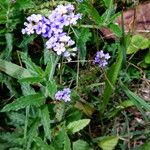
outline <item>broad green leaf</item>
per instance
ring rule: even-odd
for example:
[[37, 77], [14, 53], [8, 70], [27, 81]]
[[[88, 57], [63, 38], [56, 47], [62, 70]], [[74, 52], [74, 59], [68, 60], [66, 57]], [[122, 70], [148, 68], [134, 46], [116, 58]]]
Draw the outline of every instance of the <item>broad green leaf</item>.
[[77, 41], [77, 46], [80, 51], [80, 58], [81, 60], [85, 60], [86, 59], [87, 51], [86, 47], [86, 43], [89, 39], [91, 37], [91, 33], [90, 33], [89, 29], [85, 28], [81, 28], [81, 30], [77, 31], [76, 31], [78, 36]]
[[25, 117], [26, 116], [22, 113], [14, 112], [10, 112], [9, 111], [8, 116], [10, 119], [12, 124], [13, 122], [14, 126], [15, 124], [20, 125], [24, 125]]
[[57, 91], [57, 85], [55, 81], [56, 80], [49, 80], [51, 81], [47, 81], [46, 86], [49, 96], [53, 99], [54, 99], [55, 94]]
[[71, 112], [68, 112], [67, 116], [66, 114], [66, 119], [68, 123], [71, 122], [76, 121], [82, 119], [83, 115], [83, 113], [82, 112], [77, 110], [73, 108], [71, 108], [73, 109], [69, 111]]
[[18, 91], [18, 84], [16, 84], [16, 81], [12, 78], [8, 76], [4, 75], [2, 81], [7, 87], [9, 89], [10, 95], [14, 95], [16, 99], [17, 98], [21, 96], [20, 95]]
[[100, 27], [102, 26], [103, 22], [102, 18], [99, 13], [95, 8], [95, 7], [91, 5], [87, 5], [88, 7], [88, 12], [89, 14], [97, 25]]
[[20, 48], [24, 48], [28, 46], [28, 44], [32, 42], [36, 37], [35, 35], [31, 35], [29, 36], [27, 35], [23, 37], [23, 41], [21, 42], [19, 46]]
[[2, 112], [8, 111], [17, 110], [24, 108], [31, 105], [42, 105], [40, 104], [44, 103], [44, 97], [40, 94], [34, 94], [32, 95], [24, 96], [20, 98], [19, 98], [13, 102], [9, 104], [6, 105], [2, 110]]
[[73, 143], [73, 150], [93, 150], [90, 148], [88, 143], [82, 140], [78, 140], [74, 142]]
[[138, 103], [141, 104], [139, 105], [145, 109], [145, 110], [150, 111], [150, 106], [145, 100], [141, 98], [136, 94], [131, 91], [126, 87], [122, 84], [124, 83], [121, 83], [121, 85], [126, 94], [135, 105]]
[[31, 95], [36, 93], [34, 89], [27, 83], [22, 83], [21, 85], [22, 93], [24, 96]]
[[63, 103], [57, 103], [59, 104], [55, 105], [54, 110], [56, 114], [55, 117], [57, 120], [58, 121], [60, 122], [63, 118], [65, 110], [65, 104]]
[[43, 105], [45, 106], [42, 106], [41, 111], [41, 123], [43, 124], [45, 136], [47, 138], [50, 140], [51, 140], [51, 136], [50, 123], [50, 118], [49, 111], [47, 105]]
[[47, 64], [44, 74], [45, 78], [46, 76], [48, 80], [52, 80], [53, 77], [55, 72], [56, 66], [60, 58], [60, 56], [55, 56], [54, 53], [51, 53], [50, 57], [48, 62], [46, 62]]
[[49, 63], [53, 63], [55, 60], [55, 54], [54, 56], [53, 51], [52, 53], [49, 49], [45, 48], [44, 51], [44, 63], [45, 65]]
[[149, 50], [146, 55], [144, 59], [144, 60], [146, 64], [150, 64], [150, 50]]
[[13, 47], [13, 35], [11, 33], [7, 33], [5, 34], [6, 42], [6, 48], [2, 54], [1, 53], [2, 57], [0, 57], [6, 60], [10, 60], [11, 56], [11, 54]]
[[[112, 23], [114, 18], [116, 17], [115, 14], [115, 7], [114, 6], [110, 6], [110, 7], [106, 9], [106, 11], [102, 14], [101, 18], [102, 16], [103, 22], [103, 26], [107, 26], [108, 24], [108, 28], [110, 24], [114, 24]], [[116, 28], [116, 27], [115, 26], [115, 28]]]
[[120, 107], [127, 108], [135, 105], [134, 104], [131, 100], [126, 100], [124, 101], [120, 104]]
[[67, 127], [68, 131], [74, 134], [75, 133], [81, 130], [85, 127], [90, 123], [90, 119], [81, 119], [81, 120], [70, 122]]
[[0, 71], [2, 71], [9, 75], [10, 76], [18, 79], [23, 78], [31, 77], [30, 71], [29, 73], [28, 70], [17, 65], [7, 61], [0, 59]]
[[64, 148], [64, 140], [66, 133], [65, 129], [65, 125], [61, 126], [63, 127], [59, 127], [59, 129], [57, 128], [59, 132], [57, 134], [54, 139], [53, 141], [52, 139], [51, 146], [54, 147], [55, 150], [63, 150]]
[[103, 98], [103, 102], [101, 107], [100, 105], [100, 110], [101, 108], [100, 112], [103, 113], [105, 111], [105, 107], [106, 108], [109, 101], [111, 95], [114, 89], [113, 88], [117, 80], [118, 75], [121, 68], [122, 61], [123, 59], [123, 55], [120, 49], [116, 62], [109, 68], [109, 69], [106, 75], [108, 79], [105, 81], [106, 85], [105, 86], [104, 92], [102, 96]]
[[110, 25], [108, 26], [113, 33], [118, 37], [121, 37], [122, 36], [122, 32], [119, 26], [111, 23], [112, 24], [108, 24]]
[[36, 119], [32, 119], [32, 122], [29, 128], [27, 135], [28, 139], [27, 137], [27, 144], [26, 149], [29, 149], [27, 150], [31, 149], [31, 145], [33, 141], [34, 140], [32, 139], [38, 135], [38, 128], [40, 124], [40, 119], [38, 118], [34, 118]]
[[[9, 143], [20, 146], [21, 145], [22, 145], [24, 141], [23, 142], [23, 138], [19, 137], [21, 134], [17, 134], [14, 132], [10, 133], [12, 132], [1, 131], [0, 137], [1, 141], [7, 141], [7, 145]], [[4, 150], [6, 149], [1, 149]], [[8, 147], [7, 148], [8, 150]]]
[[16, 3], [16, 5], [19, 5], [19, 8], [22, 9], [34, 8], [35, 6], [32, 0], [17, 0]]
[[150, 44], [150, 39], [149, 41], [146, 37], [145, 39], [142, 35], [134, 35], [131, 39], [131, 41], [127, 49], [127, 54], [129, 54], [136, 53], [138, 50], [143, 49], [149, 48]]
[[106, 137], [103, 139], [98, 143], [99, 147], [103, 150], [114, 150], [116, 145], [117, 145], [119, 138], [120, 137], [114, 136], [108, 136], [110, 137]]
[[26, 78], [22, 78], [18, 80], [20, 81], [18, 82], [25, 83], [23, 82], [28, 83], [30, 84], [43, 82], [43, 78], [41, 77], [30, 77]]
[[32, 61], [26, 53], [21, 52], [20, 51], [21, 57], [27, 68], [30, 73], [35, 76], [42, 77], [44, 76], [44, 73], [42, 69], [33, 62]]
[[106, 7], [108, 8], [112, 6], [113, 4], [113, 0], [103, 0]]
[[33, 138], [34, 142], [38, 145], [38, 148], [39, 146], [41, 150], [53, 150], [55, 149], [51, 146], [50, 146], [46, 143], [39, 137], [35, 137]]
[[95, 8], [95, 7], [90, 4], [86, 4], [85, 6], [88, 14], [91, 16], [89, 17], [93, 17], [92, 18], [96, 24], [100, 27], [102, 26], [103, 22], [103, 20], [99, 13]]
[[66, 132], [64, 139], [64, 150], [71, 150], [71, 143], [69, 138]]

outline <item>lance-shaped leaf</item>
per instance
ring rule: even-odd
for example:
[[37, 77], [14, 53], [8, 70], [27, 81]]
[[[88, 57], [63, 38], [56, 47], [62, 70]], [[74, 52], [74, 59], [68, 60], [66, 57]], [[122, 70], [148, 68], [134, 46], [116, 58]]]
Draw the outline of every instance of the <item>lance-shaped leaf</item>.
[[38, 106], [42, 104], [44, 101], [44, 96], [40, 94], [34, 94], [32, 95], [24, 96], [20, 98], [19, 98], [15, 101], [11, 103], [6, 105], [2, 110], [2, 112], [8, 111], [17, 110], [24, 108], [30, 105], [38, 105]]
[[90, 119], [80, 119], [82, 120], [74, 121], [68, 124], [67, 128], [69, 132], [73, 133], [73, 134], [81, 130], [85, 127], [90, 123]]
[[0, 71], [4, 72], [10, 76], [18, 79], [23, 78], [32, 77], [30, 73], [29, 74], [28, 70], [15, 64], [8, 61], [7, 61], [0, 59]]

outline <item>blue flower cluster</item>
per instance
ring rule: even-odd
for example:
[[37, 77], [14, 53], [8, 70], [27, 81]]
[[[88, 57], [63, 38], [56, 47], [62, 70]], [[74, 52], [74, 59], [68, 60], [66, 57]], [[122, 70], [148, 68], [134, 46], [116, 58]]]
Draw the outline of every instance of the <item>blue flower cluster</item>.
[[31, 16], [27, 17], [27, 22], [24, 23], [25, 27], [22, 31], [23, 34], [28, 34], [28, 35], [36, 33], [36, 34], [41, 35], [45, 38], [49, 39], [48, 40], [46, 43], [46, 47], [49, 49], [51, 49], [57, 53], [57, 55], [63, 55], [69, 61], [71, 60], [71, 56], [76, 56], [75, 51], [77, 51], [77, 48], [72, 46], [76, 43], [74, 42], [68, 34], [69, 33], [64, 32], [64, 27], [72, 25], [76, 25], [78, 20], [81, 19], [81, 15], [80, 13], [76, 14], [74, 12], [74, 6], [70, 4], [66, 5], [58, 5], [51, 13], [47, 18], [39, 14], [32, 14]]
[[94, 62], [100, 66], [102, 68], [103, 68], [108, 64], [107, 60], [110, 59], [110, 55], [108, 53], [104, 54], [105, 53], [101, 50], [102, 51], [98, 51], [96, 54], [96, 56]]
[[71, 100], [70, 98], [70, 94], [71, 92], [69, 88], [65, 88], [62, 90], [58, 91], [55, 95], [56, 100], [64, 100], [62, 101], [67, 102]]

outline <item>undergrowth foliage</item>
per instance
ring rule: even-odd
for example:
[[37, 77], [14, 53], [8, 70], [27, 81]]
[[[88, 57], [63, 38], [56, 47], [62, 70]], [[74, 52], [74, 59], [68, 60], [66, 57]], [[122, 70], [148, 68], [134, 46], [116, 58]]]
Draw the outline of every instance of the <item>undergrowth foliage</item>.
[[[88, 0], [66, 1], [49, 1], [45, 0], [41, 1], [35, 0], [0, 0], [0, 43], [1, 47], [0, 56], [0, 81], [1, 85], [0, 90], [1, 105], [0, 142], [0, 150], [8, 149], [13, 150], [96, 150], [100, 149], [105, 150], [122, 149], [126, 149], [129, 145], [134, 146], [129, 142], [134, 140], [134, 136], [143, 134], [149, 140], [149, 129], [143, 129], [143, 133], [139, 131], [138, 133], [133, 131], [129, 132], [129, 122], [131, 118], [127, 116], [126, 109], [133, 107], [140, 112], [145, 124], [149, 125], [149, 117], [145, 113], [150, 111], [150, 104], [129, 89], [130, 85], [128, 79], [130, 74], [130, 80], [139, 79], [141, 74], [145, 74], [132, 61], [132, 56], [128, 61], [128, 56], [137, 52], [141, 49], [147, 49], [149, 45], [149, 40], [140, 35], [136, 35], [132, 37], [125, 35], [124, 26], [120, 27], [115, 24], [115, 19], [122, 14], [116, 11], [116, 6], [114, 0], [92, 1]], [[107, 28], [111, 30], [116, 37], [116, 41], [111, 43], [103, 38], [100, 31], [101, 28]], [[149, 68], [149, 51], [142, 60]], [[137, 48], [132, 45], [138, 45], [138, 39], [143, 39], [144, 43]], [[122, 117], [125, 120], [122, 128], [119, 131], [116, 126], [123, 121]], [[138, 76], [133, 76], [131, 72], [135, 69]], [[138, 148], [142, 150], [144, 146], [148, 148], [149, 142], [142, 147]], [[131, 41], [129, 46], [129, 40]]]

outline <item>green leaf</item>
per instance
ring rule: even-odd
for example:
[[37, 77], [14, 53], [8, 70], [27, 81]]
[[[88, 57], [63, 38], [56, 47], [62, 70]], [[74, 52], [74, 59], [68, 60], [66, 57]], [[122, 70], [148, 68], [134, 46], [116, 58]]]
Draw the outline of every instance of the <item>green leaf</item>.
[[140, 106], [144, 108], [145, 110], [150, 111], [150, 105], [148, 103], [147, 104], [145, 100], [141, 98], [136, 94], [131, 91], [125, 86], [124, 86], [122, 82], [121, 81], [121, 85], [126, 94], [135, 105], [137, 105], [137, 103], [141, 105]]
[[128, 108], [129, 107], [134, 106], [134, 103], [130, 100], [126, 100], [122, 102], [119, 106], [124, 108]]
[[36, 37], [35, 35], [31, 35], [29, 36], [27, 35], [23, 37], [23, 41], [21, 42], [19, 46], [20, 48], [24, 48], [28, 46], [28, 44], [32, 42]]
[[78, 140], [74, 142], [73, 143], [73, 150], [93, 150], [89, 147], [88, 143], [82, 140]]
[[39, 77], [31, 77], [27, 78], [23, 78], [19, 79], [19, 82], [22, 82], [20, 83], [25, 82], [30, 84], [43, 82], [43, 78]]
[[86, 46], [86, 42], [90, 39], [91, 35], [91, 31], [90, 33], [89, 29], [85, 28], [81, 28], [81, 30], [79, 31], [77, 31], [78, 36], [77, 41], [77, 46], [80, 51], [80, 58], [81, 60], [85, 60], [86, 58], [87, 53]]
[[144, 60], [146, 64], [150, 64], [150, 50], [149, 50], [146, 55], [144, 59]]
[[35, 94], [35, 90], [27, 83], [23, 83], [21, 84], [22, 94], [25, 96]]
[[42, 105], [40, 104], [44, 103], [44, 97], [40, 94], [34, 94], [32, 95], [24, 96], [20, 98], [19, 98], [15, 101], [11, 103], [6, 105], [2, 110], [2, 112], [8, 111], [17, 110], [24, 108], [31, 105]]
[[88, 14], [89, 14], [98, 26], [101, 27], [103, 23], [103, 20], [99, 13], [95, 8], [95, 7], [90, 4], [86, 4], [85, 6]]
[[47, 105], [44, 105], [41, 109], [41, 123], [43, 124], [45, 136], [47, 138], [50, 140], [51, 140], [51, 136], [50, 123], [50, 118], [49, 111]]
[[67, 127], [68, 131], [74, 134], [75, 133], [81, 130], [85, 127], [90, 123], [90, 119], [81, 119], [81, 120], [70, 122]]
[[65, 109], [65, 104], [63, 103], [57, 103], [59, 104], [55, 105], [54, 110], [56, 114], [55, 117], [57, 120], [58, 121], [60, 122], [63, 118]]
[[101, 149], [102, 147], [102, 150], [114, 150], [116, 145], [117, 145], [119, 138], [120, 137], [114, 136], [108, 136], [110, 137], [106, 137], [99, 142], [98, 144]]
[[28, 70], [17, 65], [7, 61], [0, 59], [0, 71], [2, 71], [9, 75], [10, 76], [18, 79], [23, 78], [31, 77], [31, 75], [28, 71]]
[[[115, 15], [115, 7], [114, 6], [110, 6], [109, 8], [106, 9], [106, 11], [103, 13], [101, 17], [102, 17], [103, 20], [103, 26], [108, 26], [109, 27], [109, 25], [112, 25], [112, 28], [114, 24], [112, 23], [114, 18], [117, 16]], [[114, 28], [117, 28], [117, 27], [114, 27]], [[119, 28], [119, 27], [118, 28]]]
[[105, 5], [107, 8], [112, 7], [113, 3], [113, 0], [103, 0]]
[[34, 137], [34, 139], [33, 139], [37, 145], [39, 147], [40, 147], [41, 150], [53, 150], [55, 149], [51, 146], [50, 146], [46, 143], [39, 137]]
[[121, 64], [122, 64], [123, 57], [121, 49], [120, 49], [116, 62], [110, 67], [108, 71], [106, 77], [107, 75], [107, 80], [105, 82], [106, 85], [105, 86], [104, 92], [102, 96], [103, 98], [103, 102], [101, 107], [100, 105], [100, 111], [102, 114], [105, 110], [105, 108], [106, 108], [109, 101], [111, 95], [114, 89], [113, 88], [117, 80], [118, 75], [121, 68]]
[[134, 35], [131, 39], [131, 41], [127, 49], [127, 54], [129, 54], [136, 53], [138, 50], [143, 49], [149, 48], [150, 43], [150, 39], [149, 41], [146, 37], [145, 39], [142, 35]]
[[26, 56], [28, 55], [22, 52], [20, 52], [21, 56], [21, 57], [27, 68], [31, 73], [32, 74], [35, 76], [42, 77], [44, 76], [44, 73], [42, 69], [33, 62], [32, 61], [29, 57], [30, 56]]
[[56, 56], [56, 53], [55, 55], [52, 51], [50, 54], [49, 60], [46, 60], [49, 62], [44, 62], [47, 64], [44, 75], [47, 79], [47, 80], [51, 80], [53, 77], [55, 72], [56, 66], [60, 58], [60, 56]]
[[59, 128], [59, 132], [58, 133], [55, 137], [53, 141], [51, 142], [51, 146], [53, 146], [55, 150], [63, 150], [64, 148], [64, 137], [66, 136], [65, 125], [63, 125], [63, 126]]
[[6, 48], [2, 54], [0, 54], [4, 56], [0, 57], [6, 60], [10, 60], [11, 56], [11, 54], [13, 47], [13, 35], [10, 33], [6, 33], [5, 35], [6, 41], [6, 45], [7, 43]]
[[49, 50], [50, 49], [45, 48], [44, 51], [44, 64], [46, 65], [48, 63], [53, 63], [55, 61], [55, 57], [54, 53]]
[[38, 118], [34, 118], [36, 119], [32, 119], [32, 122], [29, 128], [27, 135], [28, 139], [27, 137], [28, 142], [27, 140], [27, 147], [26, 145], [27, 148], [25, 149], [29, 149], [27, 150], [31, 149], [31, 145], [33, 141], [33, 138], [37, 136], [38, 134], [38, 128], [40, 124], [40, 119]]
[[108, 26], [113, 33], [118, 37], [121, 37], [122, 36], [122, 32], [119, 26], [111, 23], [112, 24], [108, 24], [110, 25]]
[[20, 0], [17, 0], [16, 3], [16, 5], [19, 5], [19, 8], [22, 9], [34, 8], [35, 6], [32, 0], [22, 0], [24, 1]]
[[66, 132], [64, 139], [64, 150], [71, 150], [71, 143], [69, 138]]
[[55, 95], [55, 94], [57, 91], [57, 86], [55, 80], [51, 80], [46, 82], [46, 87], [49, 95], [53, 100]]

